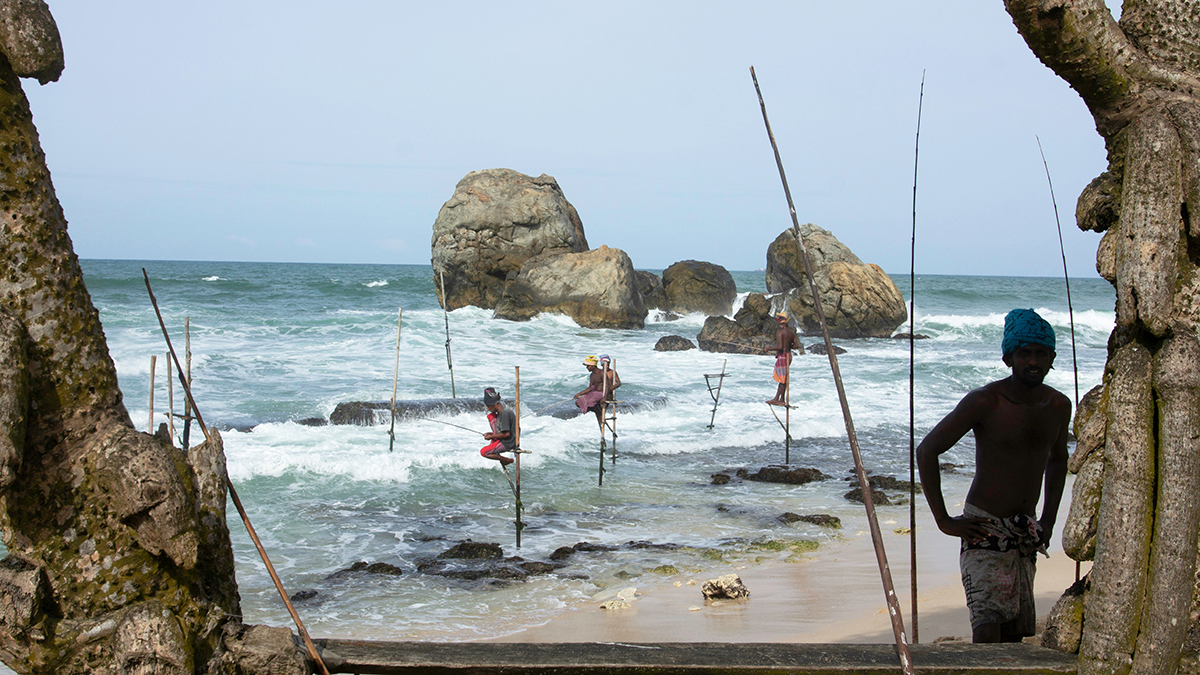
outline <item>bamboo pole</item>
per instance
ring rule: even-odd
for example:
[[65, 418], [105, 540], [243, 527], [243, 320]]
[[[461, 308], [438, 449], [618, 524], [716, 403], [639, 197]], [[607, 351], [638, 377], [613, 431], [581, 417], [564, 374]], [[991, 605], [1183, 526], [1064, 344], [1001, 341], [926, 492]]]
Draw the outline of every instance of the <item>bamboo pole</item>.
[[915, 675], [898, 601], [895, 593], [867, 476], [862, 460], [843, 382], [816, 284], [809, 255], [799, 228], [798, 220], [776, 141], [771, 130], [764, 101], [752, 65], [750, 71], [759, 100], [764, 122], [774, 153], [788, 205], [794, 233], [799, 245], [813, 301], [820, 323], [842, 411], [869, 523], [901, 666], [905, 675]]
[[447, 361], [452, 387], [452, 398], [456, 398], [454, 378], [451, 353], [450, 336], [448, 320], [448, 304], [444, 282], [444, 272], [439, 271], [439, 279], [441, 288], [442, 302], [444, 313], [446, 340], [445, 344]]
[[909, 379], [909, 441], [910, 495], [909, 504], [910, 526], [910, 582], [913, 643], [919, 645], [919, 618], [918, 601], [916, 499], [915, 404], [915, 251], [916, 215], [920, 123], [923, 104], [923, 88], [925, 74], [923, 70], [920, 92], [916, 137], [914, 153], [913, 204], [912, 217], [912, 239], [910, 255], [910, 320], [909, 343], [910, 358]]
[[[719, 404], [719, 399], [727, 364], [727, 357], [723, 362], [722, 370], [718, 382], [718, 386], [716, 394], [713, 398], [714, 402], [714, 407], [710, 419], [710, 423], [707, 428], [711, 430], [714, 428], [715, 422], [715, 413]], [[711, 386], [709, 389], [711, 396]]]
[[155, 431], [154, 428], [154, 393], [155, 383], [156, 355], [152, 354], [150, 358], [149, 385], [149, 405], [148, 426], [147, 433], [153, 435]]
[[[790, 465], [790, 412], [791, 408], [790, 401], [790, 386], [791, 382], [790, 371], [790, 362], [788, 362], [786, 366], [785, 404], [785, 465]], [[791, 349], [789, 345], [788, 357], [791, 356]]]
[[519, 366], [515, 366], [515, 396], [514, 411], [515, 417], [514, 432], [515, 466], [515, 511], [516, 545], [519, 550], [521, 546], [521, 535], [524, 525], [520, 518], [523, 506], [521, 498], [521, 463], [520, 428], [520, 383]]
[[[294, 621], [310, 655], [320, 668], [324, 675], [330, 674], [303, 624], [261, 542], [248, 517], [237, 493], [226, 473], [223, 477], [229, 495], [232, 500], [284, 603]], [[143, 267], [145, 284], [172, 359], [180, 373], [181, 384], [199, 426], [207, 441], [211, 439], [196, 404], [190, 389], [184, 377], [156, 300], [152, 291], [148, 275]]]
[[166, 378], [168, 389], [168, 410], [167, 417], [169, 428], [169, 434], [173, 446], [176, 432], [174, 422], [175, 418], [173, 398], [172, 364], [169, 358], [166, 361]]
[[[192, 357], [190, 337], [190, 316], [185, 316], [184, 328], [185, 338], [185, 351], [186, 375], [182, 372], [178, 375], [185, 379], [184, 387], [186, 391], [190, 390], [192, 379], [191, 365]], [[189, 448], [191, 423], [192, 419], [191, 404], [190, 396], [185, 396], [184, 405], [184, 427], [182, 444], [185, 451]]]
[[398, 387], [398, 371], [400, 352], [400, 347], [402, 323], [402, 307], [400, 307], [398, 313], [398, 324], [396, 345], [396, 349], [393, 394], [391, 402], [391, 425], [389, 431], [389, 452], [393, 451], [395, 436], [395, 431], [396, 403]]

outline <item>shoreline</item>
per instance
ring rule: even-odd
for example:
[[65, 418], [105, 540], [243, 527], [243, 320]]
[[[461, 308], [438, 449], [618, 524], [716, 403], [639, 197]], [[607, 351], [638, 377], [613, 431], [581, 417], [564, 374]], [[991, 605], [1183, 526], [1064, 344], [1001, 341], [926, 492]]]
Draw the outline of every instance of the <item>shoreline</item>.
[[[824, 545], [797, 563], [774, 561], [734, 569], [752, 594], [746, 600], [704, 600], [699, 586], [710, 577], [679, 575], [673, 579], [681, 584], [641, 590], [627, 609], [600, 610], [601, 598], [551, 619], [545, 623], [481, 642], [551, 643], [556, 642], [611, 642], [634, 643], [673, 642], [757, 643], [768, 642], [840, 643], [893, 643], [894, 639], [870, 534], [864, 517], [844, 525], [843, 541]], [[939, 532], [926, 508], [918, 510], [918, 642], [970, 641], [971, 629], [958, 569], [958, 541]], [[882, 513], [879, 518], [893, 584], [900, 601], [907, 639], [914, 644], [911, 605], [909, 536], [895, 532], [908, 526], [907, 509], [902, 513]], [[1063, 552], [1057, 532], [1050, 546], [1050, 558], [1038, 557], [1035, 596], [1039, 626], [1057, 599], [1075, 580], [1075, 562]], [[1068, 480], [1058, 521], [1065, 524], [1072, 481]], [[1081, 575], [1090, 571], [1091, 562], [1082, 564]], [[961, 501], [950, 510], [961, 509]]]

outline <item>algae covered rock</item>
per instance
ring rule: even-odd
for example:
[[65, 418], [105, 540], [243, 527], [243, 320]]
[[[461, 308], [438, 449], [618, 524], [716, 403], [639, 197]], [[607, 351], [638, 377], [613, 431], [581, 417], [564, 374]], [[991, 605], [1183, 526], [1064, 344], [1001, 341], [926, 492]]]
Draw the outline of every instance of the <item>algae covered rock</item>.
[[717, 578], [708, 580], [702, 584], [701, 591], [706, 599], [736, 599], [749, 597], [750, 592], [737, 574], [728, 574]]

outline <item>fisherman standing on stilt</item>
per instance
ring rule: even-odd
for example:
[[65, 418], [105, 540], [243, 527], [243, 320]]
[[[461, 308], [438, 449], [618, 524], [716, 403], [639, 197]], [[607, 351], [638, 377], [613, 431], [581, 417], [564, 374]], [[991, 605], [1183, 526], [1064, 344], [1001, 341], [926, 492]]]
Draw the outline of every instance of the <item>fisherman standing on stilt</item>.
[[488, 412], [488, 420], [492, 431], [484, 434], [484, 438], [492, 442], [488, 445], [480, 449], [480, 453], [483, 457], [499, 461], [503, 468], [512, 463], [514, 459], [501, 455], [500, 453], [514, 450], [516, 443], [514, 432], [516, 421], [515, 411], [504, 408], [501, 402], [501, 398], [494, 388], [489, 387], [484, 390], [483, 400]]
[[800, 348], [796, 334], [790, 327], [786, 313], [781, 311], [774, 316], [778, 325], [776, 345], [768, 351], [773, 351], [776, 355], [773, 378], [778, 384], [777, 391], [774, 398], [766, 401], [767, 404], [783, 406], [789, 404], [786, 397], [787, 393], [789, 371], [789, 367], [792, 360], [792, 350]]

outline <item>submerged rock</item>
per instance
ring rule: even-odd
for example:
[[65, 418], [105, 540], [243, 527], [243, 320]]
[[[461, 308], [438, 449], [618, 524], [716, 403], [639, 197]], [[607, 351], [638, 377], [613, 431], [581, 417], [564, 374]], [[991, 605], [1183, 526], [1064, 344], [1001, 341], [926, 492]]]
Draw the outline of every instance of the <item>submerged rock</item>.
[[496, 543], [479, 543], [467, 540], [454, 546], [438, 555], [438, 559], [480, 559], [503, 558], [503, 551], [500, 545]]
[[[396, 418], [408, 420], [430, 417], [451, 415], [467, 412], [487, 412], [480, 397], [457, 399], [420, 399], [396, 401]], [[349, 401], [337, 404], [330, 416], [329, 423], [337, 425], [352, 425], [369, 426], [387, 423], [391, 417], [391, 401]]]
[[[433, 278], [444, 307], [451, 309], [472, 305], [488, 309], [495, 308], [503, 295], [505, 284], [517, 275], [525, 261], [537, 255], [588, 251], [588, 247], [581, 219], [553, 177], [543, 174], [536, 178], [508, 169], [491, 169], [469, 173], [457, 184], [453, 195], [441, 208], [433, 226], [432, 245]], [[439, 284], [442, 277], [445, 283], [444, 293]]]
[[760, 468], [756, 473], [747, 473], [744, 480], [801, 485], [811, 482], [830, 479], [816, 468], [792, 468], [784, 466], [769, 466]]
[[[874, 505], [893, 505], [892, 500], [882, 491], [872, 488], [871, 493]], [[861, 503], [865, 503], [863, 493], [861, 487], [856, 486], [844, 495], [844, 498], [852, 502]]]
[[839, 518], [828, 514], [822, 514], [802, 515], [789, 512], [785, 512], [778, 517], [779, 521], [786, 524], [798, 522], [804, 522], [832, 529], [840, 529], [842, 526]]
[[[824, 343], [814, 343], [808, 347], [808, 352], [814, 354], [823, 355], [827, 355], [828, 351]], [[840, 346], [834, 345], [833, 348], [835, 354], [840, 355], [846, 353], [846, 350]]]
[[696, 345], [684, 337], [673, 335], [661, 337], [654, 346], [654, 351], [683, 351], [695, 349]]

